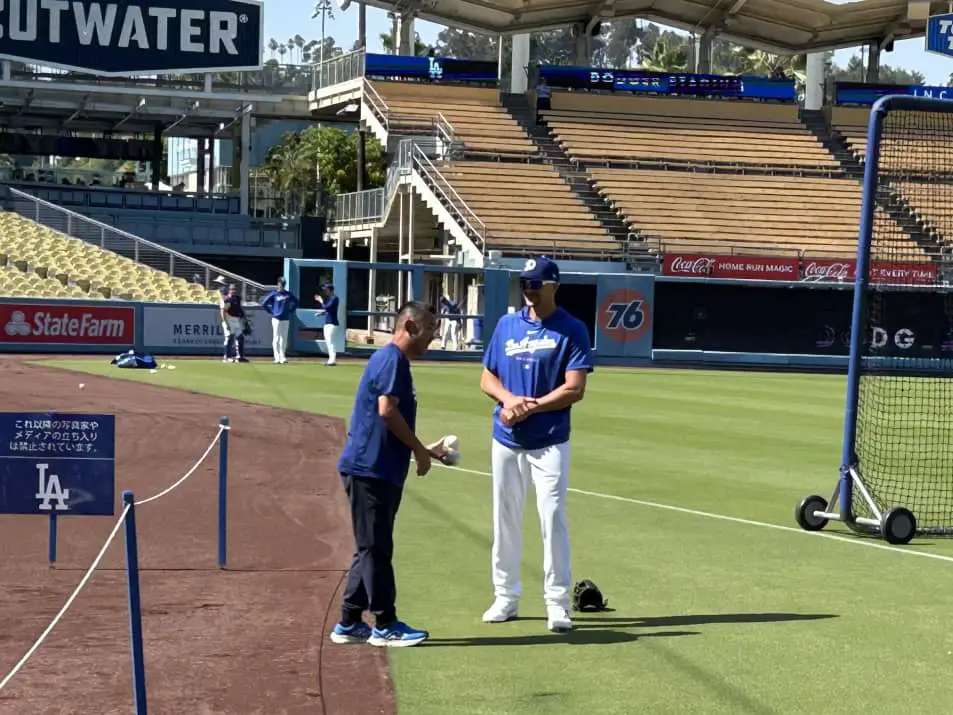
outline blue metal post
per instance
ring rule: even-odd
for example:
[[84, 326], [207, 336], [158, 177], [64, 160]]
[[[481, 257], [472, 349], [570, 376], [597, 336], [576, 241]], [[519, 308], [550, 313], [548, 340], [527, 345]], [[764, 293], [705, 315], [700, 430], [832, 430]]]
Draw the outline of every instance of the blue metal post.
[[222, 431], [219, 440], [219, 478], [218, 521], [218, 566], [225, 569], [227, 561], [227, 462], [228, 442], [230, 421], [228, 417], [223, 416], [220, 421]]
[[125, 519], [125, 542], [131, 641], [134, 694], [136, 715], [147, 715], [143, 638], [141, 616], [138, 553], [135, 516], [134, 495], [129, 490], [123, 492], [123, 501], [128, 507]]
[[856, 428], [862, 353], [865, 337], [863, 319], [866, 303], [866, 294], [869, 282], [869, 260], [875, 212], [881, 134], [886, 114], [885, 97], [877, 101], [873, 106], [869, 117], [863, 189], [863, 198], [856, 263], [846, 404], [840, 475], [840, 515], [845, 524], [853, 522], [852, 503], [853, 482], [848, 470], [855, 460]]
[[55, 510], [50, 513], [49, 520], [49, 561], [51, 566], [56, 563], [57, 553], [57, 534], [58, 528], [57, 515]]

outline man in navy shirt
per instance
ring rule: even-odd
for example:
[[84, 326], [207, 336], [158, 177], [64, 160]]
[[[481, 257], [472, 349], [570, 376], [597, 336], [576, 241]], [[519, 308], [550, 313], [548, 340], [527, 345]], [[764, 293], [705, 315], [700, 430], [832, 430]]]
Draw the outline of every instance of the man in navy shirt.
[[[420, 302], [409, 302], [399, 311], [392, 341], [379, 349], [369, 358], [359, 384], [349, 425], [347, 441], [337, 465], [349, 500], [356, 548], [343, 596], [342, 617], [329, 636], [333, 643], [367, 642], [372, 645], [397, 647], [417, 645], [428, 637], [428, 632], [413, 628], [397, 619], [395, 578], [392, 565], [394, 524], [412, 455], [417, 463], [417, 475], [423, 476], [429, 471], [432, 458], [442, 459], [446, 455], [436, 446], [426, 447], [415, 434], [417, 403], [409, 362], [423, 355], [434, 337], [438, 322], [432, 308]], [[375, 616], [373, 630], [361, 620], [365, 609]]]
[[570, 458], [570, 407], [583, 399], [588, 374], [594, 371], [587, 326], [555, 304], [559, 280], [558, 264], [543, 256], [527, 261], [519, 277], [526, 307], [501, 318], [486, 348], [480, 388], [495, 401], [491, 453], [493, 484], [493, 523], [492, 576], [495, 600], [483, 616], [484, 622], [499, 623], [518, 617], [523, 514], [529, 480], [534, 483], [543, 541], [544, 594], [548, 628], [555, 633], [573, 628], [569, 613], [571, 591], [570, 546], [565, 506]]
[[290, 321], [298, 307], [298, 298], [286, 289], [286, 281], [284, 277], [279, 277], [277, 283], [277, 289], [268, 294], [262, 302], [262, 307], [272, 315], [273, 339], [273, 354], [275, 364], [285, 364]]
[[245, 356], [244, 345], [245, 312], [242, 304], [242, 300], [235, 285], [230, 284], [227, 293], [223, 298], [220, 310], [223, 330], [225, 338], [223, 362], [240, 362], [245, 363], [249, 362]]
[[329, 283], [322, 286], [327, 295], [326, 300], [319, 294], [315, 294], [315, 299], [320, 307], [318, 314], [324, 313], [325, 317], [325, 323], [323, 329], [323, 333], [328, 353], [327, 365], [331, 366], [336, 365], [336, 356], [338, 349], [338, 342], [340, 334], [339, 311], [339, 300], [334, 291], [334, 286]]
[[461, 310], [458, 303], [447, 296], [440, 297], [440, 310], [442, 318], [441, 339], [441, 349], [446, 349], [448, 340], [451, 344], [451, 350], [459, 350], [458, 337], [461, 328], [460, 321]]

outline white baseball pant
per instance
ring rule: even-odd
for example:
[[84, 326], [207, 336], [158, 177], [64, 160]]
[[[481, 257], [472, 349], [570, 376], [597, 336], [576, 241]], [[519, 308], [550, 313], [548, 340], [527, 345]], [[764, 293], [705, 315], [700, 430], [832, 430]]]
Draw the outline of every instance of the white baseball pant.
[[336, 363], [336, 356], [338, 351], [338, 347], [337, 343], [340, 326], [335, 325], [325, 324], [323, 327], [323, 334], [326, 344], [328, 355], [328, 359], [327, 363], [332, 365]]
[[458, 324], [456, 320], [443, 317], [443, 321], [441, 331], [441, 348], [446, 349], [447, 343], [450, 342], [451, 349], [455, 351], [459, 349], [458, 342]]
[[275, 362], [282, 363], [286, 361], [286, 354], [290, 320], [282, 320], [272, 317], [273, 337], [273, 354]]
[[547, 606], [570, 607], [571, 587], [570, 546], [565, 504], [568, 484], [570, 446], [567, 442], [537, 450], [511, 449], [493, 439], [491, 449], [493, 484], [493, 523], [492, 574], [495, 596], [515, 600], [521, 596], [520, 568], [522, 552], [522, 526], [528, 484], [531, 479], [534, 485], [543, 542], [544, 599]]

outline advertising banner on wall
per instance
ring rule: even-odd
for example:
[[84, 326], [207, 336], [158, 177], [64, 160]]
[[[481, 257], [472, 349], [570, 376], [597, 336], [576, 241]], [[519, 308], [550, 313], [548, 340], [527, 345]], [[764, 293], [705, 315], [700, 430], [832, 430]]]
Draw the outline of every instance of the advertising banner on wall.
[[135, 341], [135, 307], [130, 305], [88, 304], [71, 303], [67, 304], [7, 302], [0, 304], [0, 323], [3, 327], [0, 337], [0, 343], [23, 345], [103, 346], [132, 346]]
[[654, 316], [654, 276], [604, 274], [597, 277], [596, 355], [600, 358], [651, 358]]
[[147, 73], [176, 73], [247, 70], [260, 69], [263, 59], [263, 4], [257, 0], [163, 0], [160, 6], [113, 0], [74, 0], [70, 2], [39, 2], [35, 0], [7, 0], [0, 4], [0, 58], [44, 65], [105, 76], [126, 76]]
[[[700, 277], [730, 279], [817, 282], [853, 282], [856, 274], [856, 261], [852, 259], [800, 259], [795, 257], [745, 256], [728, 256], [693, 254], [665, 254], [663, 261], [663, 276]], [[885, 262], [871, 262], [870, 276], [871, 282], [898, 285], [921, 285], [934, 283], [938, 273], [934, 263]]]
[[[223, 350], [224, 338], [218, 306], [210, 304], [193, 306], [185, 305], [146, 305], [143, 309], [143, 343], [151, 352], [213, 353]], [[245, 339], [245, 348], [248, 355], [271, 353], [272, 333], [270, 317], [262, 308], [247, 308], [252, 327], [252, 334]]]

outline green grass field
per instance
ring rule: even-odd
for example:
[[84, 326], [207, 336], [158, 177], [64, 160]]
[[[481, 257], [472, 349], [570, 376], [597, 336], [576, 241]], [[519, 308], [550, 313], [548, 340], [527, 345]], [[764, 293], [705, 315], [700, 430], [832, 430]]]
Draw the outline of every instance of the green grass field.
[[[401, 715], [556, 713], [944, 713], [953, 701], [953, 682], [942, 674], [953, 658], [953, 634], [945, 629], [953, 583], [953, 541], [916, 540], [907, 547], [885, 547], [881, 541], [857, 539], [829, 525], [826, 538], [797, 530], [792, 511], [802, 496], [816, 492], [828, 497], [838, 473], [845, 378], [812, 375], [601, 369], [592, 376], [586, 400], [574, 409], [573, 468], [569, 506], [574, 578], [593, 578], [609, 599], [613, 612], [576, 618], [577, 630], [562, 637], [545, 630], [538, 521], [528, 501], [522, 621], [495, 626], [479, 621], [492, 596], [489, 579], [490, 501], [488, 470], [490, 403], [478, 390], [479, 367], [421, 363], [415, 367], [422, 437], [433, 440], [449, 431], [461, 435], [464, 471], [437, 468], [426, 478], [411, 477], [398, 520], [397, 563], [400, 615], [433, 634], [427, 646], [390, 653]], [[328, 369], [317, 363], [226, 365], [213, 361], [179, 360], [174, 371], [119, 371], [102, 360], [80, 359], [47, 364], [347, 418], [362, 363]]]

